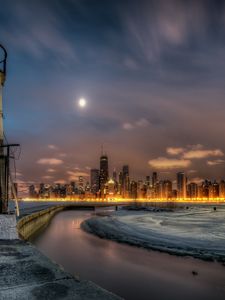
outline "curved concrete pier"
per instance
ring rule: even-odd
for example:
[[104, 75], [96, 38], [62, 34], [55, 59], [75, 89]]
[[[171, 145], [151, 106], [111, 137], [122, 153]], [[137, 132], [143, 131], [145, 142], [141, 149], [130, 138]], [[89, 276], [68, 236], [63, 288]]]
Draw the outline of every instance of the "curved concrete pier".
[[39, 231], [39, 230], [48, 225], [48, 224], [55, 214], [65, 209], [67, 207], [63, 206], [54, 206], [31, 214], [23, 217], [18, 221], [17, 226], [18, 233], [20, 237], [24, 240], [27, 240]]
[[[50, 300], [63, 299], [75, 299], [79, 300], [94, 299], [99, 300], [104, 299], [115, 300], [120, 298], [89, 281], [80, 280], [64, 271], [62, 267], [53, 262], [45, 256], [31, 244], [14, 236], [9, 240], [9, 235], [3, 236], [0, 230], [0, 299], [8, 300], [46, 299]], [[17, 226], [20, 237], [27, 239], [31, 236], [38, 230], [47, 224], [56, 213], [66, 208], [65, 206], [56, 206], [24, 217], [19, 220]], [[9, 219], [4, 224], [8, 223], [8, 227], [16, 233], [15, 221], [15, 217], [13, 223]]]

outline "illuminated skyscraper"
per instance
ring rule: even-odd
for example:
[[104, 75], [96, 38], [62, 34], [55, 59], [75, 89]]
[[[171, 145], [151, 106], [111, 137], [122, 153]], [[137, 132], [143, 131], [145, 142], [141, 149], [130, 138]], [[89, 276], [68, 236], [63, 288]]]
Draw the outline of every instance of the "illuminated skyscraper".
[[169, 180], [164, 180], [164, 196], [167, 200], [168, 199], [172, 197], [172, 182]]
[[219, 185], [219, 197], [221, 198], [225, 198], [225, 181], [223, 180], [222, 179]]
[[115, 168], [113, 171], [113, 178], [114, 182], [117, 182], [117, 173]]
[[130, 188], [130, 197], [134, 200], [138, 199], [137, 198], [137, 182], [133, 181], [131, 181]]
[[187, 190], [188, 197], [193, 198], [197, 198], [198, 196], [198, 185], [196, 183], [192, 182], [189, 184], [188, 183]]
[[122, 187], [123, 192], [123, 196], [125, 197], [129, 197], [130, 184], [129, 173], [129, 167], [128, 165], [124, 165], [122, 170], [123, 182], [123, 189]]
[[186, 192], [187, 188], [186, 186], [187, 180], [184, 172], [181, 172], [177, 173], [177, 184], [178, 198], [186, 198]]
[[157, 172], [153, 172], [152, 177], [152, 185], [155, 189], [158, 179], [157, 176]]
[[34, 185], [30, 185], [29, 188], [29, 197], [31, 198], [35, 198], [37, 195], [35, 188], [35, 186]]
[[80, 195], [81, 194], [84, 192], [84, 180], [83, 176], [79, 176], [78, 183], [78, 187]]
[[105, 184], [107, 183], [108, 179], [108, 173], [109, 175], [108, 168], [108, 159], [107, 155], [102, 154], [100, 158], [100, 185], [101, 195], [105, 194], [104, 193]]
[[97, 194], [98, 190], [99, 192], [100, 185], [99, 170], [97, 169], [91, 169], [90, 173], [91, 185], [91, 191], [93, 194]]
[[118, 181], [118, 191], [120, 195], [122, 195], [122, 191], [123, 181], [123, 176], [122, 172], [119, 172]]

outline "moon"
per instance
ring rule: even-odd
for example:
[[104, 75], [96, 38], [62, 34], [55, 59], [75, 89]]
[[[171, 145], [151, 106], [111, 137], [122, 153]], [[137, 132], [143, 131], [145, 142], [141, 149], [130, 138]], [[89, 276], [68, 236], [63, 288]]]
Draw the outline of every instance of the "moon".
[[80, 98], [78, 102], [79, 107], [84, 108], [87, 104], [87, 102], [85, 98]]

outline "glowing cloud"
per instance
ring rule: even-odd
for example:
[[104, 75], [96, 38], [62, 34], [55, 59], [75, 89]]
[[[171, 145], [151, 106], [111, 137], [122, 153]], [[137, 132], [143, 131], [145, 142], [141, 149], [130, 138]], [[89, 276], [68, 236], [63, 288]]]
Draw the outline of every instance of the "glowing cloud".
[[213, 166], [225, 163], [225, 160], [217, 159], [219, 160], [207, 161], [207, 163], [209, 166]]
[[55, 169], [50, 168], [46, 170], [48, 171], [46, 172], [53, 173], [55, 172]]
[[54, 182], [56, 184], [65, 184], [67, 182], [63, 179], [59, 179]]
[[53, 158], [42, 158], [38, 160], [37, 163], [43, 165], [59, 165], [63, 164], [63, 161], [59, 159]]
[[53, 177], [54, 176], [46, 175], [41, 177], [44, 179], [52, 179]]
[[89, 174], [87, 172], [77, 171], [67, 171], [67, 173], [69, 176], [69, 180], [76, 180], [81, 176], [85, 177], [89, 177]]
[[134, 129], [140, 127], [147, 127], [149, 125], [149, 121], [147, 119], [143, 118], [142, 118], [138, 120], [133, 123], [127, 122], [123, 123], [122, 127], [124, 128], [122, 129], [129, 130]]
[[153, 159], [148, 162], [150, 166], [156, 169], [164, 170], [171, 169], [186, 168], [190, 166], [191, 165], [191, 161], [190, 160], [180, 159], [170, 159], [163, 157], [158, 157], [160, 158]]
[[193, 178], [189, 181], [197, 184], [200, 184], [205, 180], [202, 178], [197, 177]]
[[224, 153], [219, 149], [210, 150], [198, 149], [200, 150], [196, 149], [198, 150], [191, 150], [184, 153], [183, 156], [184, 159], [200, 159], [212, 156], [216, 157], [220, 157], [224, 155]]
[[52, 150], [56, 150], [57, 148], [55, 145], [51, 144], [50, 145], [49, 143], [48, 148]]
[[168, 154], [173, 155], [178, 155], [184, 152], [186, 150], [184, 148], [178, 147], [168, 147], [166, 150]]
[[147, 119], [143, 118], [139, 119], [141, 120], [136, 121], [136, 125], [139, 127], [147, 127], [149, 125], [149, 121]]
[[123, 129], [127, 130], [131, 130], [135, 127], [130, 123], [125, 123], [122, 125]]

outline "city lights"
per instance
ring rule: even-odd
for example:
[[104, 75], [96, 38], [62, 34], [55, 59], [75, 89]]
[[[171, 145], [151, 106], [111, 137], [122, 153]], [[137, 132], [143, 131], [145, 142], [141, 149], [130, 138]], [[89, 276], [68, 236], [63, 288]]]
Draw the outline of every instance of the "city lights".
[[219, 181], [221, 182], [205, 180], [199, 183], [193, 182], [188, 178], [184, 172], [178, 172], [176, 175], [176, 181], [172, 181], [168, 179], [160, 179], [158, 173], [154, 171], [151, 175], [146, 176], [145, 179], [133, 180], [130, 175], [130, 169], [128, 165], [123, 165], [119, 173], [114, 169], [111, 177], [109, 170], [109, 162], [107, 154], [102, 152], [99, 163], [99, 168], [94, 168], [90, 169], [90, 180], [80, 175], [77, 180], [66, 184], [58, 183], [52, 185], [41, 183], [38, 187], [33, 185], [29, 185], [29, 198], [25, 199], [27, 201], [43, 200], [44, 201], [70, 201], [92, 203], [132, 203], [136, 202], [145, 203], [204, 203], [220, 203], [225, 202], [225, 180]]

